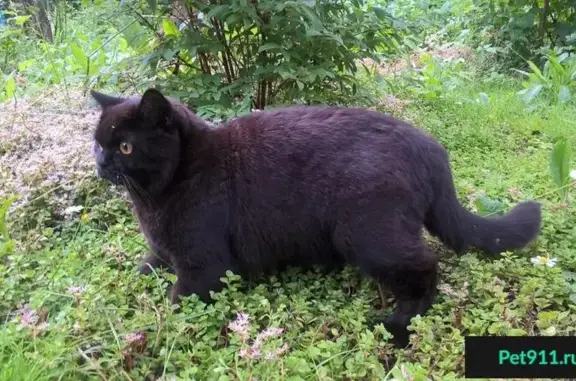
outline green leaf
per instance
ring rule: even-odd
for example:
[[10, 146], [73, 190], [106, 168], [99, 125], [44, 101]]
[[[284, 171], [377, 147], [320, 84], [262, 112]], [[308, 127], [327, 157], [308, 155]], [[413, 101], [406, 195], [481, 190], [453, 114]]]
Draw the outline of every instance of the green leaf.
[[523, 29], [528, 29], [532, 27], [534, 25], [535, 19], [536, 14], [532, 10], [519, 16], [515, 18], [515, 26], [517, 26]]
[[5, 85], [6, 98], [13, 98], [15, 93], [16, 88], [16, 84], [15, 79], [13, 76], [10, 76], [6, 82]]
[[558, 100], [561, 104], [562, 103], [569, 101], [571, 97], [571, 93], [569, 88], [567, 86], [563, 85], [561, 85], [558, 94]]
[[258, 52], [260, 52], [273, 49], [280, 49], [282, 48], [281, 45], [274, 43], [265, 43], [258, 48]]
[[20, 72], [24, 72], [25, 71], [30, 67], [35, 64], [36, 59], [30, 59], [23, 61], [18, 64], [18, 69]]
[[314, 29], [308, 29], [306, 32], [306, 36], [310, 37], [315, 36], [323, 36], [323, 33]]
[[479, 214], [483, 216], [494, 215], [501, 215], [504, 213], [505, 205], [501, 202], [497, 200], [493, 200], [484, 195], [482, 195], [476, 199], [475, 204], [478, 210]]
[[567, 190], [565, 187], [569, 181], [570, 164], [571, 154], [571, 148], [569, 140], [566, 138], [561, 138], [555, 143], [550, 156], [550, 163], [549, 167], [554, 184], [559, 188], [562, 197], [566, 202], [568, 195]]
[[85, 70], [87, 67], [88, 59], [82, 48], [77, 45], [76, 43], [72, 42], [71, 41], [70, 46], [73, 54], [75, 58], [77, 63]]
[[156, 4], [157, 6], [156, 0], [147, 0], [149, 7], [153, 13], [154, 12], [156, 11]]
[[213, 18], [214, 17], [217, 19], [222, 19], [225, 14], [230, 11], [230, 7], [226, 5], [219, 5], [214, 7], [211, 11], [206, 14], [204, 20], [209, 20]]
[[174, 22], [171, 19], [167, 18], [162, 21], [162, 26], [165, 36], [170, 37], [177, 37], [181, 34], [180, 33], [177, 27]]
[[526, 89], [520, 91], [519, 93], [523, 98], [523, 100], [527, 103], [531, 103], [534, 98], [538, 95], [543, 88], [543, 85], [539, 84], [538, 85], [534, 85]]
[[388, 20], [389, 16], [390, 16], [382, 7], [378, 6], [374, 6], [373, 9], [376, 16], [381, 20]]
[[538, 67], [531, 61], [527, 61], [534, 74], [543, 82], [546, 83], [547, 81]]
[[167, 49], [167, 50], [163, 52], [162, 57], [166, 60], [168, 61], [172, 59], [179, 51], [179, 49]]
[[514, 328], [509, 330], [508, 329], [507, 335], [510, 336], [526, 336], [527, 334], [527, 332], [523, 329], [518, 328]]
[[32, 15], [20, 15], [22, 16], [17, 16], [13, 18], [13, 19], [18, 26], [22, 26], [31, 16]]
[[1, 202], [0, 207], [0, 233], [2, 233], [2, 236], [5, 241], [9, 241], [10, 239], [8, 232], [6, 221], [6, 216], [10, 207], [18, 198], [17, 196], [11, 196]]

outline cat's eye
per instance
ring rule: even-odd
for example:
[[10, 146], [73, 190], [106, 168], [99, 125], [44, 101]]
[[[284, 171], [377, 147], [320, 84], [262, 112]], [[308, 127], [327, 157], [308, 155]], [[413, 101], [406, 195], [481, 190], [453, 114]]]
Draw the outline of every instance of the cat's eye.
[[120, 152], [126, 155], [130, 154], [132, 152], [133, 148], [132, 144], [128, 142], [121, 142], [120, 145]]

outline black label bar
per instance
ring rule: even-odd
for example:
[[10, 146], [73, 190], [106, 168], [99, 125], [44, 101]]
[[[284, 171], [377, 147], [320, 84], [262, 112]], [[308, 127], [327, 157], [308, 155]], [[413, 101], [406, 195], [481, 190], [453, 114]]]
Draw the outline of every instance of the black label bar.
[[576, 378], [576, 336], [562, 336], [546, 337], [542, 336], [530, 337], [510, 337], [506, 336], [482, 337], [473, 336], [465, 338], [465, 378]]

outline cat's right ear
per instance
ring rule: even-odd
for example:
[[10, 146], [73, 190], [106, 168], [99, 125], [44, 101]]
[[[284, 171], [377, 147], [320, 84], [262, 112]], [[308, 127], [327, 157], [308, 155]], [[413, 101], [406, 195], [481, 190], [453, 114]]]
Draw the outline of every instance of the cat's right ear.
[[103, 109], [122, 103], [125, 100], [122, 98], [116, 97], [108, 95], [98, 92], [94, 90], [90, 90], [90, 93], [93, 98]]

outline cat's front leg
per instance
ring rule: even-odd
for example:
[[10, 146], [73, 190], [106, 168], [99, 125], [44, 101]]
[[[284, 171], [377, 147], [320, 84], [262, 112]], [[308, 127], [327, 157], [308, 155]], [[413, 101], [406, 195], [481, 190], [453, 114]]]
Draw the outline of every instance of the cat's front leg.
[[174, 305], [180, 303], [180, 297], [186, 297], [194, 294], [198, 295], [199, 299], [205, 303], [209, 303], [212, 301], [210, 297], [210, 291], [217, 292], [223, 290], [223, 284], [220, 279], [226, 276], [226, 270], [234, 271], [230, 261], [226, 260], [222, 261], [218, 260], [203, 262], [201, 266], [192, 266], [186, 261], [181, 261], [175, 260], [175, 271], [178, 279], [172, 288], [171, 300]]
[[146, 255], [138, 269], [138, 273], [144, 275], [152, 274], [153, 270], [160, 269], [164, 269], [168, 271], [173, 273], [174, 271], [172, 267], [171, 261], [169, 257], [163, 254], [160, 250], [156, 249], [152, 249], [150, 253]]
[[188, 214], [186, 219], [174, 224], [176, 228], [169, 228], [170, 231], [184, 230], [183, 235], [174, 235], [172, 239], [170, 257], [177, 277], [177, 281], [172, 288], [172, 304], [179, 304], [182, 297], [187, 297], [196, 294], [203, 303], [211, 303], [210, 291], [217, 292], [221, 291], [224, 286], [220, 279], [225, 276], [228, 270], [238, 274], [235, 259], [241, 255], [230, 250], [237, 245], [231, 245], [232, 239], [228, 234], [225, 223], [228, 219], [224, 210], [220, 210], [212, 203], [206, 203], [206, 209], [198, 209]]

